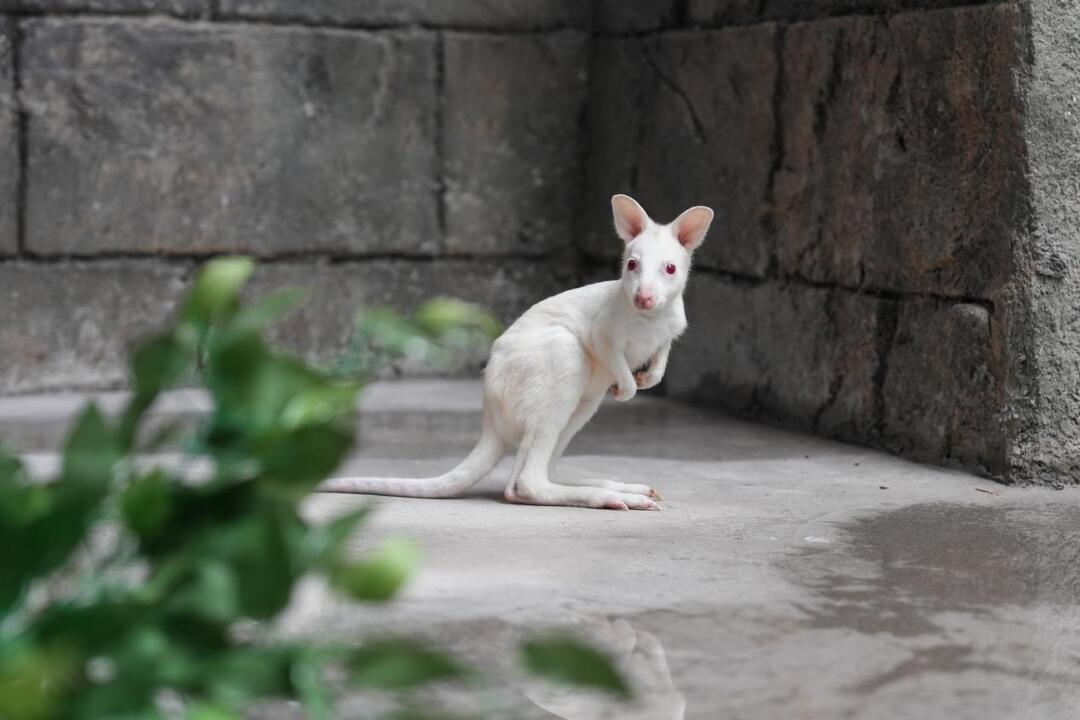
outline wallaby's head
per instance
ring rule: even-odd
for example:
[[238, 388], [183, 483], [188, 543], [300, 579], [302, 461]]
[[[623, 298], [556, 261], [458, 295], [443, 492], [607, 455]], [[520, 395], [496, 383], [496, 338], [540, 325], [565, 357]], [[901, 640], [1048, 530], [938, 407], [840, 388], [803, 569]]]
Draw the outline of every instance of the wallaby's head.
[[635, 200], [626, 195], [619, 194], [611, 197], [616, 232], [625, 244], [621, 281], [625, 292], [639, 310], [649, 312], [658, 310], [681, 295], [687, 281], [693, 252], [703, 241], [714, 216], [713, 210], [704, 206], [695, 206], [685, 211], [668, 225], [656, 224]]

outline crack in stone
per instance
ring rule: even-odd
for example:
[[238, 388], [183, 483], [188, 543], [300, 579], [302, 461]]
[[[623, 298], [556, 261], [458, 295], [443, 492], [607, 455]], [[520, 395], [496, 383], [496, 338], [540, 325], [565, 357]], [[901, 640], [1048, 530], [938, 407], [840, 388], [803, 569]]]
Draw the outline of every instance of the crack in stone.
[[896, 304], [890, 302], [881, 304], [878, 309], [877, 318], [877, 329], [875, 343], [877, 348], [878, 364], [872, 377], [874, 416], [872, 436], [881, 441], [886, 435], [885, 430], [885, 408], [884, 387], [888, 376], [889, 366], [889, 361], [898, 330], [899, 310]]
[[[844, 381], [844, 374], [840, 368], [834, 368], [833, 375], [827, 392], [827, 396], [824, 402], [814, 414], [811, 425], [815, 432], [821, 433], [821, 419], [828, 410], [835, 405]], [[838, 329], [835, 304], [837, 300], [837, 294], [832, 292], [827, 296], [824, 308], [828, 333], [835, 333]]]
[[447, 172], [445, 152], [445, 61], [445, 35], [440, 32], [435, 35], [434, 52], [434, 91], [435, 95], [434, 112], [434, 147], [433, 156], [435, 175], [435, 206], [440, 248], [445, 248], [447, 244]]
[[688, 114], [694, 131], [695, 138], [700, 145], [708, 144], [708, 134], [687, 91], [661, 69], [656, 59], [652, 55], [647, 45], [644, 45], [644, 56], [657, 78], [679, 98]]

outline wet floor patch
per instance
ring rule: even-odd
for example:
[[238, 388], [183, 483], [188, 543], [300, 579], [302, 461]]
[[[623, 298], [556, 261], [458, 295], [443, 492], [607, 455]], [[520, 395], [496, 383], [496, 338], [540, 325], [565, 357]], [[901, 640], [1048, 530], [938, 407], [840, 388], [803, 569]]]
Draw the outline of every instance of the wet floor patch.
[[[990, 613], [1005, 606], [1028, 606], [1038, 603], [1080, 606], [1080, 507], [1003, 507], [938, 503], [920, 504], [839, 524], [838, 531], [845, 541], [838, 546], [805, 548], [789, 565], [792, 573], [817, 601], [801, 607], [812, 627], [843, 627], [869, 633], [882, 632], [904, 637], [940, 631], [934, 616], [947, 612]], [[837, 553], [849, 557], [850, 563], [837, 558]]]

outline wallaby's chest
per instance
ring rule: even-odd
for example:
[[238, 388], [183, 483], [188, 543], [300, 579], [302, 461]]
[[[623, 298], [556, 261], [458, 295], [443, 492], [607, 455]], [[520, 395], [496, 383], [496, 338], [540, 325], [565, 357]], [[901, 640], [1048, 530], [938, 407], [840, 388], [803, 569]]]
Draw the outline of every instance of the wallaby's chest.
[[670, 342], [680, 334], [682, 329], [677, 318], [652, 320], [635, 324], [627, 335], [625, 349], [626, 360], [631, 369], [635, 370], [644, 366], [651, 357], [662, 347]]

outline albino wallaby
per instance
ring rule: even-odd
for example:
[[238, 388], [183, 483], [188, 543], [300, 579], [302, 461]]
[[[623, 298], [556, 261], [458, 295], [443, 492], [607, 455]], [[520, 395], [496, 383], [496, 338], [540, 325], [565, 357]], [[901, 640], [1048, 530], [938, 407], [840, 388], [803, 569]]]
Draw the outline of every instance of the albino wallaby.
[[668, 225], [655, 224], [636, 201], [625, 195], [615, 195], [611, 200], [616, 233], [625, 242], [621, 280], [596, 283], [557, 294], [531, 307], [494, 342], [485, 374], [483, 428], [478, 444], [460, 465], [441, 476], [423, 479], [385, 478], [335, 478], [320, 486], [323, 491], [435, 498], [458, 495], [487, 475], [513, 446], [519, 449], [504, 497], [518, 503], [616, 509], [660, 510], [658, 493], [649, 486], [601, 479], [576, 481], [575, 486], [554, 483], [554, 466], [575, 434], [591, 419], [609, 388], [617, 401], [629, 401], [638, 391], [656, 386], [664, 375], [672, 343], [687, 326], [682, 298], [694, 250], [703, 242], [714, 212], [704, 205], [690, 208]]

